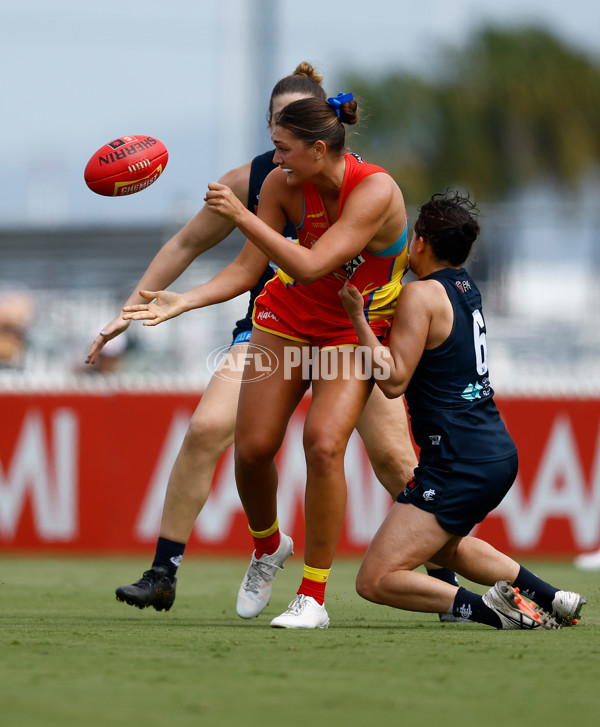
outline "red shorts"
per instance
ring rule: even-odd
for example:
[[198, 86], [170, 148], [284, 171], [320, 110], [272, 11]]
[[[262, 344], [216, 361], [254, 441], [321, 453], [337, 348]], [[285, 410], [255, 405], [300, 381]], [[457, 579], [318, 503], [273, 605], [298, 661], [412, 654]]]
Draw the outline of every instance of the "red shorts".
[[[360, 345], [356, 333], [348, 316], [340, 301], [339, 308], [331, 306], [323, 306], [315, 301], [303, 299], [302, 301], [294, 300], [294, 291], [288, 291], [278, 278], [273, 278], [255, 300], [253, 316], [253, 327], [281, 337], [320, 348]], [[380, 340], [387, 337], [391, 323], [391, 319], [380, 319], [370, 322], [370, 326]]]

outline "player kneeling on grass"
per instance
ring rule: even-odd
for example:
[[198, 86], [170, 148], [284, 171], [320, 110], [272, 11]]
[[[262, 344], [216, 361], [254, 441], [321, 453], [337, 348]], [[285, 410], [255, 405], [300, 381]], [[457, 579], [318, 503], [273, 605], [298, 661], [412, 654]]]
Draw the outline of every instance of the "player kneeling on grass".
[[[409, 249], [409, 266], [419, 279], [406, 285], [400, 295], [387, 348], [382, 346], [367, 323], [363, 310], [363, 297], [347, 282], [339, 294], [356, 330], [361, 345], [371, 348], [374, 379], [389, 399], [405, 394], [415, 440], [420, 449], [419, 463], [412, 480], [397, 499], [369, 547], [357, 577], [357, 592], [367, 600], [415, 612], [446, 612], [500, 629], [555, 629], [575, 623], [586, 600], [582, 595], [552, 586], [482, 540], [468, 536], [469, 531], [500, 503], [516, 479], [518, 464], [517, 450], [496, 408], [489, 379], [485, 327], [479, 290], [463, 266], [479, 233], [476, 207], [468, 198], [449, 194], [435, 195], [421, 207]], [[482, 596], [413, 570], [429, 559], [475, 582], [492, 587]]]

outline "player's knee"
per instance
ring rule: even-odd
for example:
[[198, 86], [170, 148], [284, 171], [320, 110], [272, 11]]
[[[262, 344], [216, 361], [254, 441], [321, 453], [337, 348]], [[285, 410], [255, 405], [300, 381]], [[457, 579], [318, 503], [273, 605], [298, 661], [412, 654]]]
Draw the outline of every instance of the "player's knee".
[[375, 565], [369, 561], [369, 556], [367, 555], [361, 564], [356, 577], [356, 591], [360, 597], [365, 599], [374, 603], [382, 603], [381, 596], [381, 591], [380, 587], [384, 573]]
[[204, 416], [202, 417], [193, 417], [189, 423], [185, 438], [185, 443], [193, 448], [214, 449], [224, 450], [233, 443], [235, 421], [230, 422], [222, 419]]
[[253, 437], [241, 437], [236, 441], [235, 448], [235, 463], [236, 467], [243, 471], [254, 471], [264, 466], [268, 463], [274, 460], [278, 448], [274, 446], [272, 442], [259, 436]]
[[366, 600], [376, 603], [380, 602], [377, 585], [378, 584], [378, 580], [372, 570], [367, 567], [361, 566], [357, 575], [355, 585], [356, 591], [358, 595]]
[[343, 461], [346, 443], [339, 441], [326, 434], [320, 435], [313, 433], [304, 437], [304, 447], [307, 461], [321, 472], [326, 471], [332, 467], [338, 467], [341, 459]]

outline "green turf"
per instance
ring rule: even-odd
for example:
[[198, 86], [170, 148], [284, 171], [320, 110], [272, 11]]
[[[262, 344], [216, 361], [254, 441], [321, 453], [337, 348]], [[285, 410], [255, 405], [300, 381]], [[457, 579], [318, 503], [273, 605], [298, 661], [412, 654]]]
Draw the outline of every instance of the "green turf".
[[582, 592], [589, 597], [582, 621], [575, 628], [538, 632], [499, 631], [472, 624], [441, 624], [434, 616], [399, 612], [362, 601], [352, 590], [358, 562], [337, 560], [328, 587], [329, 630], [303, 632], [269, 629], [269, 619], [283, 611], [295, 593], [301, 574], [301, 561], [296, 559], [277, 576], [271, 604], [260, 618], [244, 622], [234, 614], [235, 593], [247, 564], [245, 560], [205, 560], [188, 556], [180, 570], [177, 600], [170, 614], [135, 609], [115, 601], [114, 587], [137, 579], [148, 565], [145, 559], [11, 559], [6, 552], [0, 560], [0, 721], [8, 727], [102, 727], [114, 724], [169, 727], [189, 725], [365, 726], [378, 725], [461, 727], [524, 724], [537, 727], [597, 725], [600, 721], [600, 587], [598, 574], [579, 573], [569, 563], [526, 562], [527, 566], [557, 585]]

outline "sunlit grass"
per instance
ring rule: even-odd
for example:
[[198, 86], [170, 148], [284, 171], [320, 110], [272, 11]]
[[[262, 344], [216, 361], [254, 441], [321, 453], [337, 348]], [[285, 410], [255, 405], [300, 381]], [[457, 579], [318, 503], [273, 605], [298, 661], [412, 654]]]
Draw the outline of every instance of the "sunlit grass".
[[6, 727], [137, 724], [149, 727], [191, 725], [431, 725], [502, 725], [526, 718], [529, 724], [558, 725], [574, 719], [578, 725], [597, 725], [600, 703], [597, 686], [600, 660], [599, 575], [579, 573], [569, 564], [525, 563], [555, 584], [584, 592], [589, 599], [579, 626], [556, 632], [502, 632], [472, 624], [441, 624], [435, 616], [405, 613], [367, 603], [354, 594], [355, 560], [337, 560], [328, 587], [327, 607], [331, 617], [330, 629], [305, 632], [270, 629], [269, 622], [293, 597], [302, 573], [299, 559], [277, 576], [271, 604], [260, 618], [245, 622], [235, 615], [235, 595], [247, 561], [187, 558], [180, 570], [176, 604], [168, 614], [131, 608], [114, 600], [114, 587], [136, 580], [149, 563], [139, 559], [48, 559], [10, 558], [5, 555], [0, 560], [0, 714]]

